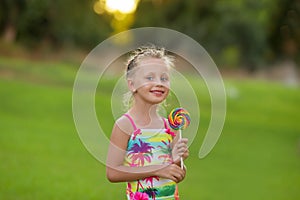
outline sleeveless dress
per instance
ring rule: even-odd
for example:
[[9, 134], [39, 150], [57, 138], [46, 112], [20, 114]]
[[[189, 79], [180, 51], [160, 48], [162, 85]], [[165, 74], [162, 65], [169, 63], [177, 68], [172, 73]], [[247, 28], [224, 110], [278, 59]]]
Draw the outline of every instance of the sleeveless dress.
[[[137, 129], [137, 128], [133, 120], [128, 114], [124, 114], [130, 121], [134, 129], [128, 142], [124, 163], [125, 166], [135, 167], [139, 167], [152, 165], [169, 164], [173, 163], [172, 157], [172, 153], [171, 144], [175, 135], [168, 127], [165, 119], [163, 117], [164, 125], [164, 129]], [[127, 182], [127, 186], [126, 193], [128, 200], [179, 200], [177, 184], [171, 180], [158, 177], [149, 177], [144, 179], [130, 182]]]

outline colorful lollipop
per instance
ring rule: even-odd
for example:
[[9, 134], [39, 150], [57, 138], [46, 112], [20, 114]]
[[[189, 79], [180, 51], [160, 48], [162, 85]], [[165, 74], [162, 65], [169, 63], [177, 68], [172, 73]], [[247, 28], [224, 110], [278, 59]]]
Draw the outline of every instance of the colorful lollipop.
[[174, 108], [170, 113], [168, 117], [168, 121], [171, 128], [175, 130], [179, 130], [180, 129], [182, 130], [188, 127], [190, 123], [190, 114], [183, 108]]
[[[181, 139], [182, 138], [181, 131], [182, 130], [188, 127], [190, 123], [190, 114], [183, 108], [174, 108], [170, 113], [168, 117], [168, 121], [171, 128], [175, 130], [179, 130], [179, 139]], [[183, 161], [182, 157], [180, 159], [181, 163], [181, 167], [183, 170]]]

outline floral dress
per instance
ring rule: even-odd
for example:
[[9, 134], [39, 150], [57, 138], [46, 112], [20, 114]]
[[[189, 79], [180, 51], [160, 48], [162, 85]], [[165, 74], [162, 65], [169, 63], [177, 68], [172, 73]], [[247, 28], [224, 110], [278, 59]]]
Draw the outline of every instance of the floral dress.
[[[165, 119], [163, 118], [165, 129], [137, 129], [137, 128], [133, 120], [128, 114], [123, 114], [128, 118], [132, 124], [134, 131], [129, 140], [125, 157], [124, 165], [132, 167], [139, 167], [144, 166], [166, 164], [170, 164], [173, 162], [172, 158], [172, 154], [171, 143], [175, 135], [168, 127]], [[177, 184], [171, 180], [158, 177], [149, 177], [144, 179], [130, 182], [127, 182], [127, 187], [126, 194], [128, 200], [179, 200], [177, 188]]]

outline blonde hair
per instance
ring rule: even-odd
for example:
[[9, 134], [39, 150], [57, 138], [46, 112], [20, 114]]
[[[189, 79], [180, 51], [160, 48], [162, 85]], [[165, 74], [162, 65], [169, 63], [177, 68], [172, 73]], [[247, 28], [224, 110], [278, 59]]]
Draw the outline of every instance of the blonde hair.
[[131, 53], [126, 66], [126, 78], [129, 78], [134, 70], [136, 66], [138, 66], [139, 61], [143, 58], [149, 57], [151, 58], [155, 58], [162, 59], [165, 63], [167, 67], [173, 67], [174, 65], [174, 57], [168, 54], [166, 50], [163, 48], [152, 45], [147, 45], [149, 46], [142, 46], [131, 52]]
[[[167, 67], [173, 67], [174, 65], [174, 57], [167, 52], [164, 48], [155, 46], [156, 45], [145, 45], [147, 46], [142, 46], [131, 52], [128, 61], [127, 59], [126, 70], [126, 79], [130, 78], [134, 73], [135, 69], [138, 65], [140, 60], [144, 58], [155, 58], [162, 59], [165, 63]], [[133, 94], [130, 90], [129, 92], [125, 93], [123, 97], [123, 103], [125, 107], [125, 111], [126, 111], [132, 106], [133, 98]]]

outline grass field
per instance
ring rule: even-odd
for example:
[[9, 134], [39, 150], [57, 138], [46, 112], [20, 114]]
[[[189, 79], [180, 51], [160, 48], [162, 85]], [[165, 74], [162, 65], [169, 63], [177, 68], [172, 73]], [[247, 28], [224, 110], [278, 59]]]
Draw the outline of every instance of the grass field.
[[[77, 134], [72, 117], [72, 86], [78, 67], [63, 63], [46, 63], [14, 59], [0, 58], [0, 93], [1, 97], [0, 124], [1, 131], [0, 136], [0, 199], [8, 200], [57, 199], [99, 199], [108, 200], [125, 199], [125, 183], [113, 184], [107, 181], [105, 175], [105, 166], [92, 157], [83, 146]], [[223, 132], [219, 141], [209, 156], [201, 160], [197, 157], [204, 133], [208, 126], [209, 112], [209, 98], [201, 95], [201, 121], [200, 132], [190, 147], [190, 156], [186, 163], [188, 170], [186, 179], [179, 185], [182, 199], [189, 200], [300, 200], [300, 87], [289, 87], [276, 83], [254, 80], [240, 80], [232, 79], [225, 79], [226, 89], [229, 93], [227, 101], [227, 116]], [[110, 103], [110, 92], [97, 94], [97, 104]], [[102, 116], [110, 116], [110, 106], [97, 105], [97, 109], [101, 111]], [[105, 130], [109, 131], [114, 120], [102, 117], [100, 122], [105, 125]], [[107, 92], [114, 86], [107, 82]], [[193, 85], [197, 85], [197, 79], [192, 79]]]

